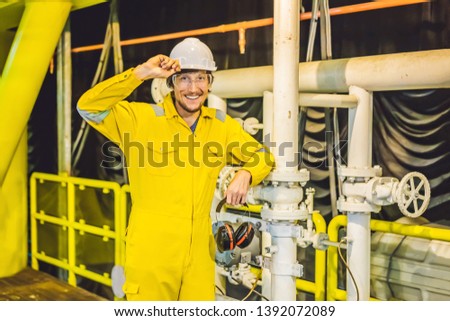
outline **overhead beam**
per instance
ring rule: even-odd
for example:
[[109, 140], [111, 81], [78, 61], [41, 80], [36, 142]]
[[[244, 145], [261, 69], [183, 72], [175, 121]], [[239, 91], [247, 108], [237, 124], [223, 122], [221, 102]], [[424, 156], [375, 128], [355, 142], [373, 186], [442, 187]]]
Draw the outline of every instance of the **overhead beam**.
[[[28, 1], [32, 2], [34, 0], [9, 0], [5, 2], [0, 2], [0, 31], [13, 29], [19, 26], [19, 24], [24, 11], [26, 2]], [[107, 0], [65, 0], [72, 3], [72, 11], [81, 9], [98, 4], [107, 2]], [[55, 2], [55, 0], [36, 0], [39, 2]]]

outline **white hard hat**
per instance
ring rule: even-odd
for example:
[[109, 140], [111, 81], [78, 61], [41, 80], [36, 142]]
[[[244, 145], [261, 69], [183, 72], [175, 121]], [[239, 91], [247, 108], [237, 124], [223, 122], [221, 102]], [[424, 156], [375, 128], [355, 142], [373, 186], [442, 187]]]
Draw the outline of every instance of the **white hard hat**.
[[216, 71], [217, 68], [211, 51], [208, 46], [196, 38], [190, 38], [185, 39], [176, 45], [172, 50], [170, 54], [170, 58], [174, 59], [178, 59], [180, 63], [181, 69], [192, 69], [199, 70]]

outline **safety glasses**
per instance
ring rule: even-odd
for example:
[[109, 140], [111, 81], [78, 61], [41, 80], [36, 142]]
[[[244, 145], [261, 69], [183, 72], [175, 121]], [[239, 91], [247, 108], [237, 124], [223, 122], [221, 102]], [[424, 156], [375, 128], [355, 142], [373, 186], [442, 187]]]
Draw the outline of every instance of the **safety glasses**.
[[212, 83], [212, 76], [211, 74], [203, 73], [182, 73], [180, 74], [176, 74], [172, 76], [172, 79], [173, 83], [179, 87], [186, 87], [190, 86], [194, 83], [196, 86], [203, 87], [207, 86], [207, 85]]

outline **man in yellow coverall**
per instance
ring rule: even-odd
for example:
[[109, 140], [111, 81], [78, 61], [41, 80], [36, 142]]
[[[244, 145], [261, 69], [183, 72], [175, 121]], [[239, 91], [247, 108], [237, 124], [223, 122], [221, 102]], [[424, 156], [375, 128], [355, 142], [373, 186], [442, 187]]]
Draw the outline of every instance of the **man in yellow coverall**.
[[[80, 115], [93, 127], [121, 148], [126, 158], [132, 199], [132, 209], [127, 230], [126, 243], [125, 283], [123, 288], [128, 300], [215, 300], [214, 272], [215, 247], [210, 216], [210, 210], [218, 173], [225, 164], [240, 162], [243, 167], [235, 175], [226, 192], [227, 203], [237, 205], [245, 202], [249, 186], [258, 184], [270, 171], [273, 165], [273, 156], [260, 144], [242, 129], [239, 123], [221, 111], [203, 106], [213, 81], [211, 72], [217, 69], [210, 49], [197, 38], [187, 38], [174, 47], [169, 57], [161, 54], [153, 57], [139, 65], [100, 83], [82, 95], [77, 106]], [[130, 102], [123, 100], [147, 79], [166, 78], [169, 86], [173, 89], [160, 105], [138, 102]]]

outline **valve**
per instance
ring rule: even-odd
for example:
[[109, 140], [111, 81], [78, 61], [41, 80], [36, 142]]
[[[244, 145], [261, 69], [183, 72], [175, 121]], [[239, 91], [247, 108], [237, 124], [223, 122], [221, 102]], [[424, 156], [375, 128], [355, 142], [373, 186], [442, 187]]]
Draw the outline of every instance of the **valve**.
[[402, 178], [396, 189], [395, 199], [401, 212], [408, 217], [415, 218], [421, 216], [427, 208], [430, 202], [431, 190], [429, 182], [423, 174], [418, 172], [410, 172]]
[[237, 171], [241, 169], [241, 167], [225, 166], [220, 172], [218, 178], [216, 186], [215, 195], [218, 199], [223, 199], [225, 195], [225, 193], [228, 187]]

